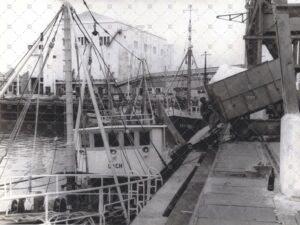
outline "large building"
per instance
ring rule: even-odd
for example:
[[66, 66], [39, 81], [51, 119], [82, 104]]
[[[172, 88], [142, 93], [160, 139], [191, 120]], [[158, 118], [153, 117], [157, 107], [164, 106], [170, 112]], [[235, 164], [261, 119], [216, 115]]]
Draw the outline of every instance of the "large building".
[[[148, 66], [151, 73], [167, 71], [172, 68], [173, 60], [173, 46], [168, 44], [166, 39], [145, 31], [133, 26], [120, 22], [108, 17], [93, 13], [94, 17], [101, 24], [96, 28], [99, 33], [98, 35], [93, 35], [94, 27], [94, 21], [89, 12], [83, 12], [79, 17], [101, 55], [110, 71], [117, 80], [124, 80], [142, 73], [139, 69], [139, 62], [138, 58], [147, 60]], [[56, 91], [57, 83], [64, 80], [63, 66], [64, 54], [63, 27], [61, 24], [56, 41], [55, 46], [47, 63], [43, 73], [43, 89], [44, 93], [48, 93], [58, 94], [59, 90]], [[74, 79], [78, 78], [77, 67], [77, 60], [82, 61], [80, 68], [79, 78], [85, 73], [85, 66], [87, 62], [89, 51], [88, 47], [90, 42], [86, 35], [83, 35], [80, 29], [79, 29], [74, 22], [72, 32], [72, 46], [75, 47], [75, 39], [78, 46], [78, 57], [74, 48], [72, 49], [73, 61]], [[92, 51], [92, 68], [91, 72], [94, 79], [103, 79], [105, 67], [101, 58], [96, 56], [95, 51]], [[33, 60], [37, 58], [40, 50], [36, 50], [38, 51], [32, 56]], [[31, 79], [34, 81], [37, 74]]]

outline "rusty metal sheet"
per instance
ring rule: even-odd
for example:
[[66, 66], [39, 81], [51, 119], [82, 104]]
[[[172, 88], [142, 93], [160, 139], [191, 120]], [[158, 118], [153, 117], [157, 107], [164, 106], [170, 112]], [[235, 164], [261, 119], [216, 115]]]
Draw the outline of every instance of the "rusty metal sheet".
[[208, 93], [217, 108], [226, 120], [230, 120], [262, 109], [271, 104], [277, 103], [282, 100], [280, 63], [278, 59], [268, 62], [266, 62], [248, 70], [219, 81], [208, 85]]

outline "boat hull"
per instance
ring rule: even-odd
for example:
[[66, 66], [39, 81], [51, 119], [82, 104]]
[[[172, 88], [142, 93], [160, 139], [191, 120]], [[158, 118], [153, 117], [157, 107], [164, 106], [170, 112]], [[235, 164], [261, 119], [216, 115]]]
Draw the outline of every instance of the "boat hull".
[[194, 118], [181, 116], [174, 116], [174, 115], [169, 117], [172, 122], [177, 130], [182, 136], [186, 141], [189, 141], [192, 136], [198, 131], [207, 125], [203, 120], [203, 119], [198, 118]]

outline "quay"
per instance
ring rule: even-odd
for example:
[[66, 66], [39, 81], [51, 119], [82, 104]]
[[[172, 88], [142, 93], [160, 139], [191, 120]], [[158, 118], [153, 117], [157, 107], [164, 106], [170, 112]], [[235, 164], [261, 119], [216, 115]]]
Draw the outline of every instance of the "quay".
[[[283, 196], [280, 192], [278, 175], [276, 175], [274, 191], [268, 191], [268, 183], [267, 168], [263, 166], [268, 160], [265, 154], [264, 146], [259, 142], [234, 142], [221, 144], [214, 155], [214, 151], [203, 153], [205, 156], [201, 163], [192, 163], [188, 166], [184, 164], [196, 153], [188, 155], [183, 166], [177, 171], [157, 194], [142, 211], [133, 222], [134, 225], [141, 224], [177, 225], [181, 224], [196, 225], [274, 225], [280, 224], [287, 225], [300, 225], [299, 217], [300, 202], [290, 200]], [[190, 172], [192, 167], [197, 168], [182, 194], [178, 199], [169, 216], [164, 215], [172, 199], [172, 195], [179, 189], [178, 185], [184, 185], [184, 182], [179, 182], [174, 186], [174, 180], [179, 179], [177, 175]], [[269, 143], [270, 150], [276, 160], [279, 164], [279, 142]]]

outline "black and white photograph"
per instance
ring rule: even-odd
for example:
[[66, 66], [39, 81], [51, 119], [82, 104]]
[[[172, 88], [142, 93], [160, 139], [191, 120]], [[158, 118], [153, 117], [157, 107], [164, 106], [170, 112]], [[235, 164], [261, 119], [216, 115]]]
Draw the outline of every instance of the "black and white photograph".
[[27, 224], [60, 225], [300, 225], [300, 0], [0, 0], [0, 225]]

